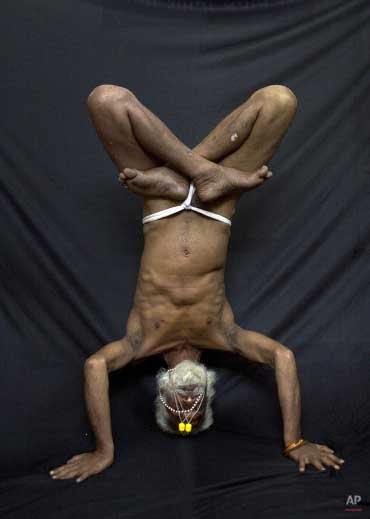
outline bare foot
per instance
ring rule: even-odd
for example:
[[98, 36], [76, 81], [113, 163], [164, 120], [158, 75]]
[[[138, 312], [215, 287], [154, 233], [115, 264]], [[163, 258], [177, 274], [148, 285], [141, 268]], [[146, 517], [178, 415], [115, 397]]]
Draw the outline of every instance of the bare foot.
[[209, 165], [203, 169], [199, 176], [194, 179], [194, 181], [199, 198], [203, 202], [211, 202], [232, 192], [240, 192], [248, 191], [257, 187], [262, 184], [272, 176], [272, 172], [265, 165], [253, 171], [244, 171], [219, 165], [209, 161]]
[[141, 196], [157, 198], [165, 198], [177, 201], [182, 201], [186, 198], [189, 188], [189, 182], [181, 175], [173, 170], [164, 166], [144, 170], [140, 170], [132, 168], [125, 168], [124, 171], [119, 173], [119, 182], [126, 187], [132, 192]]

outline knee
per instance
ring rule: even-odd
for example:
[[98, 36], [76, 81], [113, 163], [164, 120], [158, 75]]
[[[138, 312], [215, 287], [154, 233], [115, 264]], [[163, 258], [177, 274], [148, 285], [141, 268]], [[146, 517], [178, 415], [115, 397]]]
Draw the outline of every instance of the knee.
[[263, 104], [269, 105], [274, 111], [287, 111], [291, 110], [295, 111], [297, 107], [297, 99], [295, 95], [291, 89], [283, 85], [278, 84], [276, 85], [269, 85], [258, 90], [255, 94], [259, 97]]
[[133, 101], [137, 98], [130, 90], [126, 88], [114, 85], [107, 84], [103, 84], [94, 88], [89, 95], [87, 99], [87, 104], [89, 109], [93, 109], [97, 107], [107, 107], [114, 105], [118, 102], [123, 103], [128, 103]]

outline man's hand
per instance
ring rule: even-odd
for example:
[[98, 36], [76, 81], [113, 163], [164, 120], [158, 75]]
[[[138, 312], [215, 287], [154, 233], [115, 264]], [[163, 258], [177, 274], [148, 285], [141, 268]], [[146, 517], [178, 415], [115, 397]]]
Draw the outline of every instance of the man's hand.
[[62, 479], [77, 478], [75, 482], [79, 482], [83, 481], [90, 476], [98, 473], [110, 466], [113, 462], [114, 457], [113, 454], [96, 450], [96, 451], [79, 454], [74, 456], [67, 461], [66, 464], [60, 466], [54, 469], [49, 472], [53, 479]]
[[313, 464], [318, 470], [325, 470], [324, 464], [335, 467], [337, 470], [340, 469], [340, 465], [344, 463], [344, 460], [339, 458], [334, 455], [334, 451], [328, 447], [324, 445], [308, 442], [287, 453], [286, 455], [298, 463], [300, 472], [305, 471], [305, 464]]

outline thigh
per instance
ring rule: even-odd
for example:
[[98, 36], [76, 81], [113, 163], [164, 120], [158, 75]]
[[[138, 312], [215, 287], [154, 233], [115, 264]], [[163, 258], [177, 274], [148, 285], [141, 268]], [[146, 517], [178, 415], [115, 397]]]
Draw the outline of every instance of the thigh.
[[125, 167], [135, 168], [145, 170], [161, 165], [161, 162], [144, 150], [137, 141], [133, 132], [127, 112], [127, 108], [128, 104], [142, 105], [134, 94], [126, 88], [114, 85], [100, 85], [93, 90], [89, 96], [87, 103], [90, 116], [98, 136], [107, 152], [119, 171], [123, 171]]
[[[243, 121], [253, 120], [253, 126], [248, 136], [239, 148], [222, 159], [219, 164], [229, 167], [247, 171], [251, 171], [260, 167], [272, 158], [293, 120], [297, 105], [294, 94], [290, 93], [289, 89], [280, 85], [271, 85], [255, 92], [249, 99], [244, 109], [239, 115], [239, 123], [243, 124]], [[257, 110], [257, 116], [254, 115]]]

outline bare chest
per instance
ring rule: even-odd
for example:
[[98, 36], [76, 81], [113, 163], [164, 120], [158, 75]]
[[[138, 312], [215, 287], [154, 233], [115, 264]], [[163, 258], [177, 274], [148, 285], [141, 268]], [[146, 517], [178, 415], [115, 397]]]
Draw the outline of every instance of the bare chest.
[[234, 317], [230, 306], [227, 301], [222, 287], [203, 296], [199, 293], [199, 289], [189, 287], [179, 292], [177, 290], [171, 291], [170, 295], [164, 291], [157, 291], [149, 296], [137, 295], [136, 299], [127, 324], [127, 334], [131, 337], [136, 353], [136, 358], [141, 358], [163, 353], [183, 345], [188, 345], [200, 349], [217, 349], [226, 350], [230, 349], [229, 340], [229, 331], [234, 324]]
[[224, 282], [224, 269], [230, 230], [222, 223], [199, 217], [195, 214], [180, 214], [175, 217], [150, 223], [145, 238], [145, 245], [141, 262], [133, 308], [127, 324], [127, 332], [132, 338], [138, 358], [159, 354], [185, 344], [199, 348], [228, 349], [227, 328], [234, 321], [230, 306], [226, 301]]

